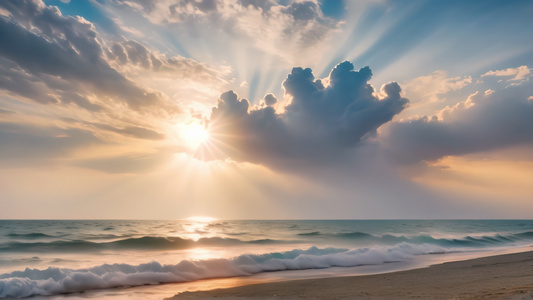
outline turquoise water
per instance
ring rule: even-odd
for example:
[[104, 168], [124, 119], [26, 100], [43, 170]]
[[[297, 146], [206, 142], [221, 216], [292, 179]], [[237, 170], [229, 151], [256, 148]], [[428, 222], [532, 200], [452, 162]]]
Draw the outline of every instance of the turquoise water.
[[0, 220], [0, 298], [75, 293], [93, 290], [181, 282], [185, 284], [203, 279], [254, 275], [269, 272], [309, 271], [323, 269], [337, 272], [343, 268], [355, 268], [371, 265], [384, 266], [416, 261], [433, 256], [462, 253], [477, 253], [481, 256], [490, 251], [533, 245], [533, 220], [309, 220], [287, 221], [228, 221], [196, 222], [184, 220], [175, 221], [75, 220]]

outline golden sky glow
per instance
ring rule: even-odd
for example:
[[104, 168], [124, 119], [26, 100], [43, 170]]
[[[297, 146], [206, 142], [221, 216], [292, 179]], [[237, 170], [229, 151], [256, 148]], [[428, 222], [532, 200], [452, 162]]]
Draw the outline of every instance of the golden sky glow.
[[416, 4], [412, 3], [373, 1], [276, 1], [243, 5], [238, 1], [218, 1], [210, 10], [193, 1], [186, 8], [160, 1], [150, 9], [136, 2], [104, 1], [82, 3], [54, 0], [27, 0], [18, 2], [0, 2], [0, 28], [5, 42], [0, 47], [0, 186], [2, 208], [0, 218], [112, 218], [183, 219], [192, 216], [214, 216], [218, 218], [384, 218], [527, 217], [533, 192], [533, 101], [532, 41], [526, 28], [531, 28], [531, 2], [519, 1], [503, 8], [503, 2], [480, 7], [469, 2]]
[[202, 223], [208, 223], [217, 220], [217, 219], [213, 217], [203, 216], [192, 216], [185, 219], [185, 220]]
[[209, 138], [209, 134], [205, 128], [205, 127], [199, 124], [188, 125], [182, 126], [179, 130], [179, 132], [182, 137], [191, 148], [196, 150], [204, 143], [208, 142]]

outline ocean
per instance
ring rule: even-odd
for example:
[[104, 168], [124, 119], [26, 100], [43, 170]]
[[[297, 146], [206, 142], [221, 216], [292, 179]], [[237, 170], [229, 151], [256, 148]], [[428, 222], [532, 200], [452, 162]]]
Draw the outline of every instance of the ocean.
[[377, 273], [427, 266], [433, 263], [464, 259], [514, 251], [533, 245], [533, 220], [216, 220], [199, 220], [152, 221], [146, 220], [0, 220], [0, 298], [35, 297], [39, 299], [84, 299], [88, 298], [123, 299], [161, 299], [183, 291], [223, 287], [268, 281]]

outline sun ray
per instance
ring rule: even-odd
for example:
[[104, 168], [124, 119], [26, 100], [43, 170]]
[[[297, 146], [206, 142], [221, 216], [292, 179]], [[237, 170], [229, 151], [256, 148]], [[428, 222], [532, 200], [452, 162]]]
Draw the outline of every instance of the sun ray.
[[203, 144], [208, 143], [210, 138], [210, 134], [202, 124], [194, 123], [195, 124], [190, 124], [182, 126], [179, 130], [179, 135], [185, 142], [188, 147], [194, 150], [200, 148]]

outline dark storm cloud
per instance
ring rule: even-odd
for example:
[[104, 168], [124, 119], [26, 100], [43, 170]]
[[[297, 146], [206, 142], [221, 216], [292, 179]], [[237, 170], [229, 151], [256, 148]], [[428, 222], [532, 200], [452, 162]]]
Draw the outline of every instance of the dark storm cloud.
[[494, 150], [508, 147], [533, 143], [533, 101], [527, 99], [531, 94], [531, 85], [522, 87], [509, 87], [496, 92], [478, 93], [470, 96], [468, 100], [442, 112], [442, 119], [435, 117], [425, 117], [412, 121], [394, 123], [388, 128], [384, 142], [390, 154], [406, 164], [423, 160], [434, 160], [447, 155], [459, 155]]
[[245, 99], [240, 99], [232, 90], [222, 94], [217, 106], [213, 110], [209, 126], [214, 146], [211, 151], [216, 153], [217, 149], [234, 159], [280, 166], [289, 162], [303, 162], [307, 161], [322, 162], [336, 160], [343, 154], [358, 144], [365, 136], [375, 134], [378, 127], [389, 121], [406, 107], [408, 100], [400, 96], [401, 89], [397, 83], [392, 82], [382, 87], [383, 99], [379, 99], [375, 96], [373, 87], [368, 82], [373, 74], [368, 67], [356, 71], [350, 62], [343, 62], [335, 67], [329, 75], [329, 86], [325, 86], [320, 79], [315, 79], [311, 69], [294, 68], [283, 83], [286, 95], [293, 98], [291, 103], [285, 107], [285, 112], [278, 115], [272, 105], [249, 111], [249, 102]]
[[[18, 76], [17, 82], [26, 82], [29, 90], [47, 87], [47, 81], [42, 77], [51, 76], [78, 83], [105, 95], [123, 101], [133, 108], [137, 108], [158, 103], [161, 97], [159, 93], [146, 90], [134, 84], [110, 66], [104, 58], [104, 52], [92, 24], [78, 17], [64, 17], [56, 7], [50, 7], [39, 1], [16, 1], [6, 0], [0, 2], [0, 7], [10, 13], [10, 18], [0, 17], [0, 58], [10, 64], [3, 64], [0, 68], [0, 86], [9, 91], [42, 103], [57, 102], [57, 98], [38, 97], [35, 92], [25, 92], [19, 87], [8, 80]], [[69, 101], [92, 110], [97, 110], [86, 97], [80, 96]], [[64, 101], [68, 94], [57, 97]], [[26, 75], [26, 79], [20, 77]]]

